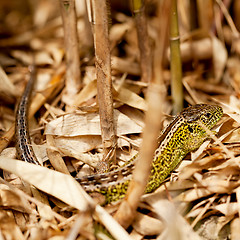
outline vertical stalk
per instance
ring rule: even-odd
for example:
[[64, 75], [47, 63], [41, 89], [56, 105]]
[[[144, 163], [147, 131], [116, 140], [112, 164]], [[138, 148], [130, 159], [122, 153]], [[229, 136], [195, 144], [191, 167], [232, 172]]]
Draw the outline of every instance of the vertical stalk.
[[113, 109], [112, 85], [111, 72], [111, 67], [110, 48], [108, 34], [108, 24], [107, 5], [105, 0], [92, 0], [93, 12], [93, 19], [95, 23], [93, 27], [94, 33], [95, 61], [97, 73], [97, 87], [99, 108], [100, 120], [101, 127], [102, 139], [104, 150], [104, 158], [97, 168], [98, 172], [102, 172], [106, 170], [109, 166], [110, 162], [115, 159], [115, 152], [116, 140], [114, 124]]
[[77, 23], [75, 7], [75, 0], [60, 0], [60, 6], [63, 23], [64, 33], [64, 40], [66, 55], [66, 62], [67, 66], [66, 71], [66, 92], [63, 99], [64, 99], [66, 103], [71, 103], [74, 99], [73, 97], [78, 91], [81, 86], [80, 64], [79, 51], [78, 39], [77, 30]]
[[139, 153], [139, 158], [134, 169], [132, 181], [130, 182], [128, 190], [125, 198], [114, 217], [115, 217], [120, 224], [125, 228], [129, 226], [133, 220], [140, 200], [141, 195], [144, 193], [148, 180], [152, 166], [152, 161], [157, 144], [157, 138], [159, 134], [162, 123], [162, 109], [164, 96], [166, 95], [166, 89], [164, 85], [163, 78], [163, 73], [162, 69], [163, 61], [163, 56], [165, 55], [166, 43], [166, 39], [168, 36], [168, 28], [169, 16], [171, 1], [165, 0], [159, 4], [160, 9], [159, 18], [159, 37], [156, 41], [156, 48], [153, 61], [154, 65], [153, 73], [153, 78], [149, 86], [147, 94], [148, 98], [148, 110], [146, 114], [145, 125], [143, 133], [143, 139]]
[[141, 81], [146, 82], [150, 82], [152, 77], [152, 63], [150, 51], [149, 41], [147, 27], [147, 20], [145, 14], [144, 0], [132, 0], [133, 6], [133, 11], [134, 13], [137, 32], [139, 49], [140, 51], [140, 56], [141, 76]]
[[174, 115], [181, 111], [183, 108], [183, 95], [182, 74], [182, 68], [180, 50], [180, 41], [178, 25], [177, 3], [177, 0], [172, 0], [172, 4], [170, 16], [170, 47], [171, 57], [170, 61], [171, 75], [171, 92], [173, 104], [173, 113]]

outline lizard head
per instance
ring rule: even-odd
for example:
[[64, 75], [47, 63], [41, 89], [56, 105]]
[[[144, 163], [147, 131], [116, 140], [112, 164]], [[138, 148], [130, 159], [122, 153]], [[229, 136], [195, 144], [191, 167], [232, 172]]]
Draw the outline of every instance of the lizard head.
[[193, 122], [201, 121], [207, 128], [211, 129], [221, 118], [223, 114], [223, 110], [222, 107], [216, 105], [200, 104], [196, 104], [198, 105], [191, 106], [182, 111], [180, 115], [182, 115], [186, 121], [190, 123]]
[[180, 113], [180, 115], [183, 119], [185, 123], [183, 128], [182, 131], [183, 131], [182, 136], [185, 136], [184, 146], [184, 150], [187, 152], [195, 150], [208, 138], [209, 138], [209, 134], [203, 129], [200, 123], [201, 123], [206, 127], [209, 129], [212, 129], [216, 123], [220, 120], [223, 114], [223, 111], [221, 107], [216, 105], [200, 104], [198, 104], [187, 108]]

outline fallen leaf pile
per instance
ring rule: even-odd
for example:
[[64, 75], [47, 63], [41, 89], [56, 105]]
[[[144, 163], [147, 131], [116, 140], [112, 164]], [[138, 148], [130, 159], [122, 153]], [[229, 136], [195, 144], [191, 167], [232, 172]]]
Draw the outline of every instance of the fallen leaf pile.
[[[6, 12], [0, 14], [0, 99], [1, 103], [0, 114], [1, 153], [0, 158], [0, 239], [106, 239], [202, 239], [240, 239], [240, 127], [240, 44], [239, 37], [240, 21], [239, 17], [240, 5], [236, 0], [225, 10], [219, 0], [199, 3], [199, 17], [201, 25], [198, 30], [190, 31], [188, 0], [179, 0], [179, 18], [185, 106], [201, 103], [217, 104], [223, 107], [224, 116], [215, 128], [216, 136], [209, 139], [195, 152], [187, 155], [183, 162], [155, 192], [143, 196], [133, 223], [126, 231], [114, 220], [113, 216], [120, 202], [102, 207], [96, 203], [73, 178], [95, 173], [95, 168], [104, 156], [101, 135], [94, 50], [88, 34], [91, 29], [88, 23], [84, 0], [77, 3], [79, 47], [81, 67], [82, 87], [72, 99], [65, 98], [66, 63], [60, 12], [55, 1], [42, 1], [23, 1], [1, 2], [0, 6]], [[144, 127], [144, 115], [148, 108], [147, 91], [149, 83], [140, 81], [141, 73], [137, 34], [134, 19], [129, 13], [130, 9], [111, 0], [112, 8], [109, 35], [110, 42], [113, 91], [114, 120], [117, 138], [116, 155], [118, 161], [116, 165], [121, 166], [137, 153], [141, 144], [141, 134]], [[30, 110], [30, 132], [35, 153], [42, 166], [38, 166], [17, 160], [14, 135], [15, 111], [19, 99], [29, 78], [28, 67], [32, 62], [33, 51], [38, 72]], [[158, 33], [158, 23], [157, 8], [160, 2], [150, 0], [145, 3], [152, 54], [154, 54]], [[165, 117], [162, 122], [165, 127], [169, 122], [172, 109], [170, 91], [169, 48], [164, 59], [163, 80], [169, 95], [164, 99], [163, 106]]]

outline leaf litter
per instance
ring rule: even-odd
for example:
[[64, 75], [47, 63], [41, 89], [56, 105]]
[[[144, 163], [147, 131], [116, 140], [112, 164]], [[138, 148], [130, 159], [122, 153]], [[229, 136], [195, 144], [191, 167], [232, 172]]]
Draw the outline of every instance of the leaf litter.
[[[36, 63], [38, 70], [39, 87], [33, 100], [33, 105], [38, 112], [35, 116], [39, 125], [32, 124], [31, 133], [36, 151], [44, 164], [44, 167], [35, 166], [15, 160], [15, 150], [12, 143], [1, 153], [0, 166], [4, 171], [0, 180], [0, 228], [3, 239], [27, 239], [31, 238], [48, 239], [64, 239], [77, 231], [77, 239], [94, 239], [95, 221], [100, 220], [113, 236], [123, 239], [142, 239], [146, 238], [159, 239], [197, 239], [237, 239], [239, 234], [240, 194], [240, 161], [239, 126], [240, 121], [239, 81], [239, 63], [238, 53], [227, 49], [232, 46], [228, 41], [224, 43], [219, 38], [205, 35], [185, 39], [181, 46], [183, 50], [183, 67], [189, 68], [189, 61], [194, 60], [194, 68], [184, 71], [185, 101], [191, 105], [199, 102], [218, 104], [223, 107], [225, 115], [217, 129], [217, 136], [234, 158], [229, 157], [220, 144], [212, 140], [206, 143], [195, 153], [189, 154], [181, 164], [158, 190], [143, 197], [134, 221], [127, 234], [108, 213], [113, 214], [118, 206], [118, 203], [102, 208], [93, 201], [69, 175], [81, 176], [94, 172], [94, 168], [102, 158], [101, 132], [99, 123], [96, 78], [93, 58], [90, 54], [82, 56], [83, 89], [76, 95], [72, 106], [66, 109], [62, 97], [64, 92], [63, 81], [65, 75], [64, 56], [61, 27], [59, 21], [59, 13], [55, 12], [53, 18], [48, 17], [33, 31], [28, 28], [21, 32], [9, 32], [9, 37], [0, 41], [0, 46], [10, 48], [0, 55], [1, 71], [1, 83], [0, 96], [3, 101], [1, 112], [1, 137], [14, 122], [12, 104], [24, 89], [28, 73], [26, 66], [31, 63], [29, 52], [20, 46], [24, 46], [28, 41], [36, 53]], [[117, 21], [110, 30], [112, 53], [112, 73], [114, 89], [114, 102], [118, 140], [117, 147], [117, 157], [120, 161], [119, 166], [136, 154], [141, 142], [140, 134], [144, 125], [144, 112], [147, 108], [145, 94], [148, 84], [139, 82], [140, 73], [139, 58], [135, 27], [132, 19], [117, 11], [113, 16]], [[153, 39], [157, 35], [155, 27], [156, 16], [149, 16], [150, 35]], [[171, 113], [171, 103], [168, 96], [163, 103], [166, 115]], [[169, 69], [165, 67], [164, 82], [169, 88]], [[7, 17], [4, 23], [11, 31], [13, 27]], [[55, 152], [50, 162], [47, 155], [48, 150]], [[84, 24], [84, 19], [81, 15], [78, 20], [80, 24]], [[181, 36], [185, 37], [188, 33], [182, 28]], [[54, 166], [54, 162], [64, 164], [58, 168]], [[25, 15], [19, 10], [19, 15], [23, 20]], [[234, 42], [236, 50], [240, 42]], [[189, 49], [195, 49], [193, 57]], [[24, 35], [25, 30], [32, 36]], [[122, 74], [127, 74], [123, 81]], [[68, 170], [68, 175], [61, 173]], [[228, 24], [223, 26], [229, 30]], [[80, 44], [84, 43], [80, 36]], [[224, 33], [231, 34], [231, 30]], [[168, 119], [164, 119], [165, 126]]]

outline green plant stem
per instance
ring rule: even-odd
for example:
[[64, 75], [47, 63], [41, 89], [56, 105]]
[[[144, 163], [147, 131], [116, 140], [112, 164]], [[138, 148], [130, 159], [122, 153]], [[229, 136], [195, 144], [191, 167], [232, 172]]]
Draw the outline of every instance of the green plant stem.
[[171, 15], [170, 20], [171, 18], [170, 25], [170, 50], [171, 54], [170, 58], [171, 78], [171, 92], [173, 104], [173, 114], [175, 114], [179, 112], [183, 109], [183, 95], [182, 74], [182, 67], [180, 51], [180, 41], [178, 25], [177, 3], [177, 0], [172, 0]]

